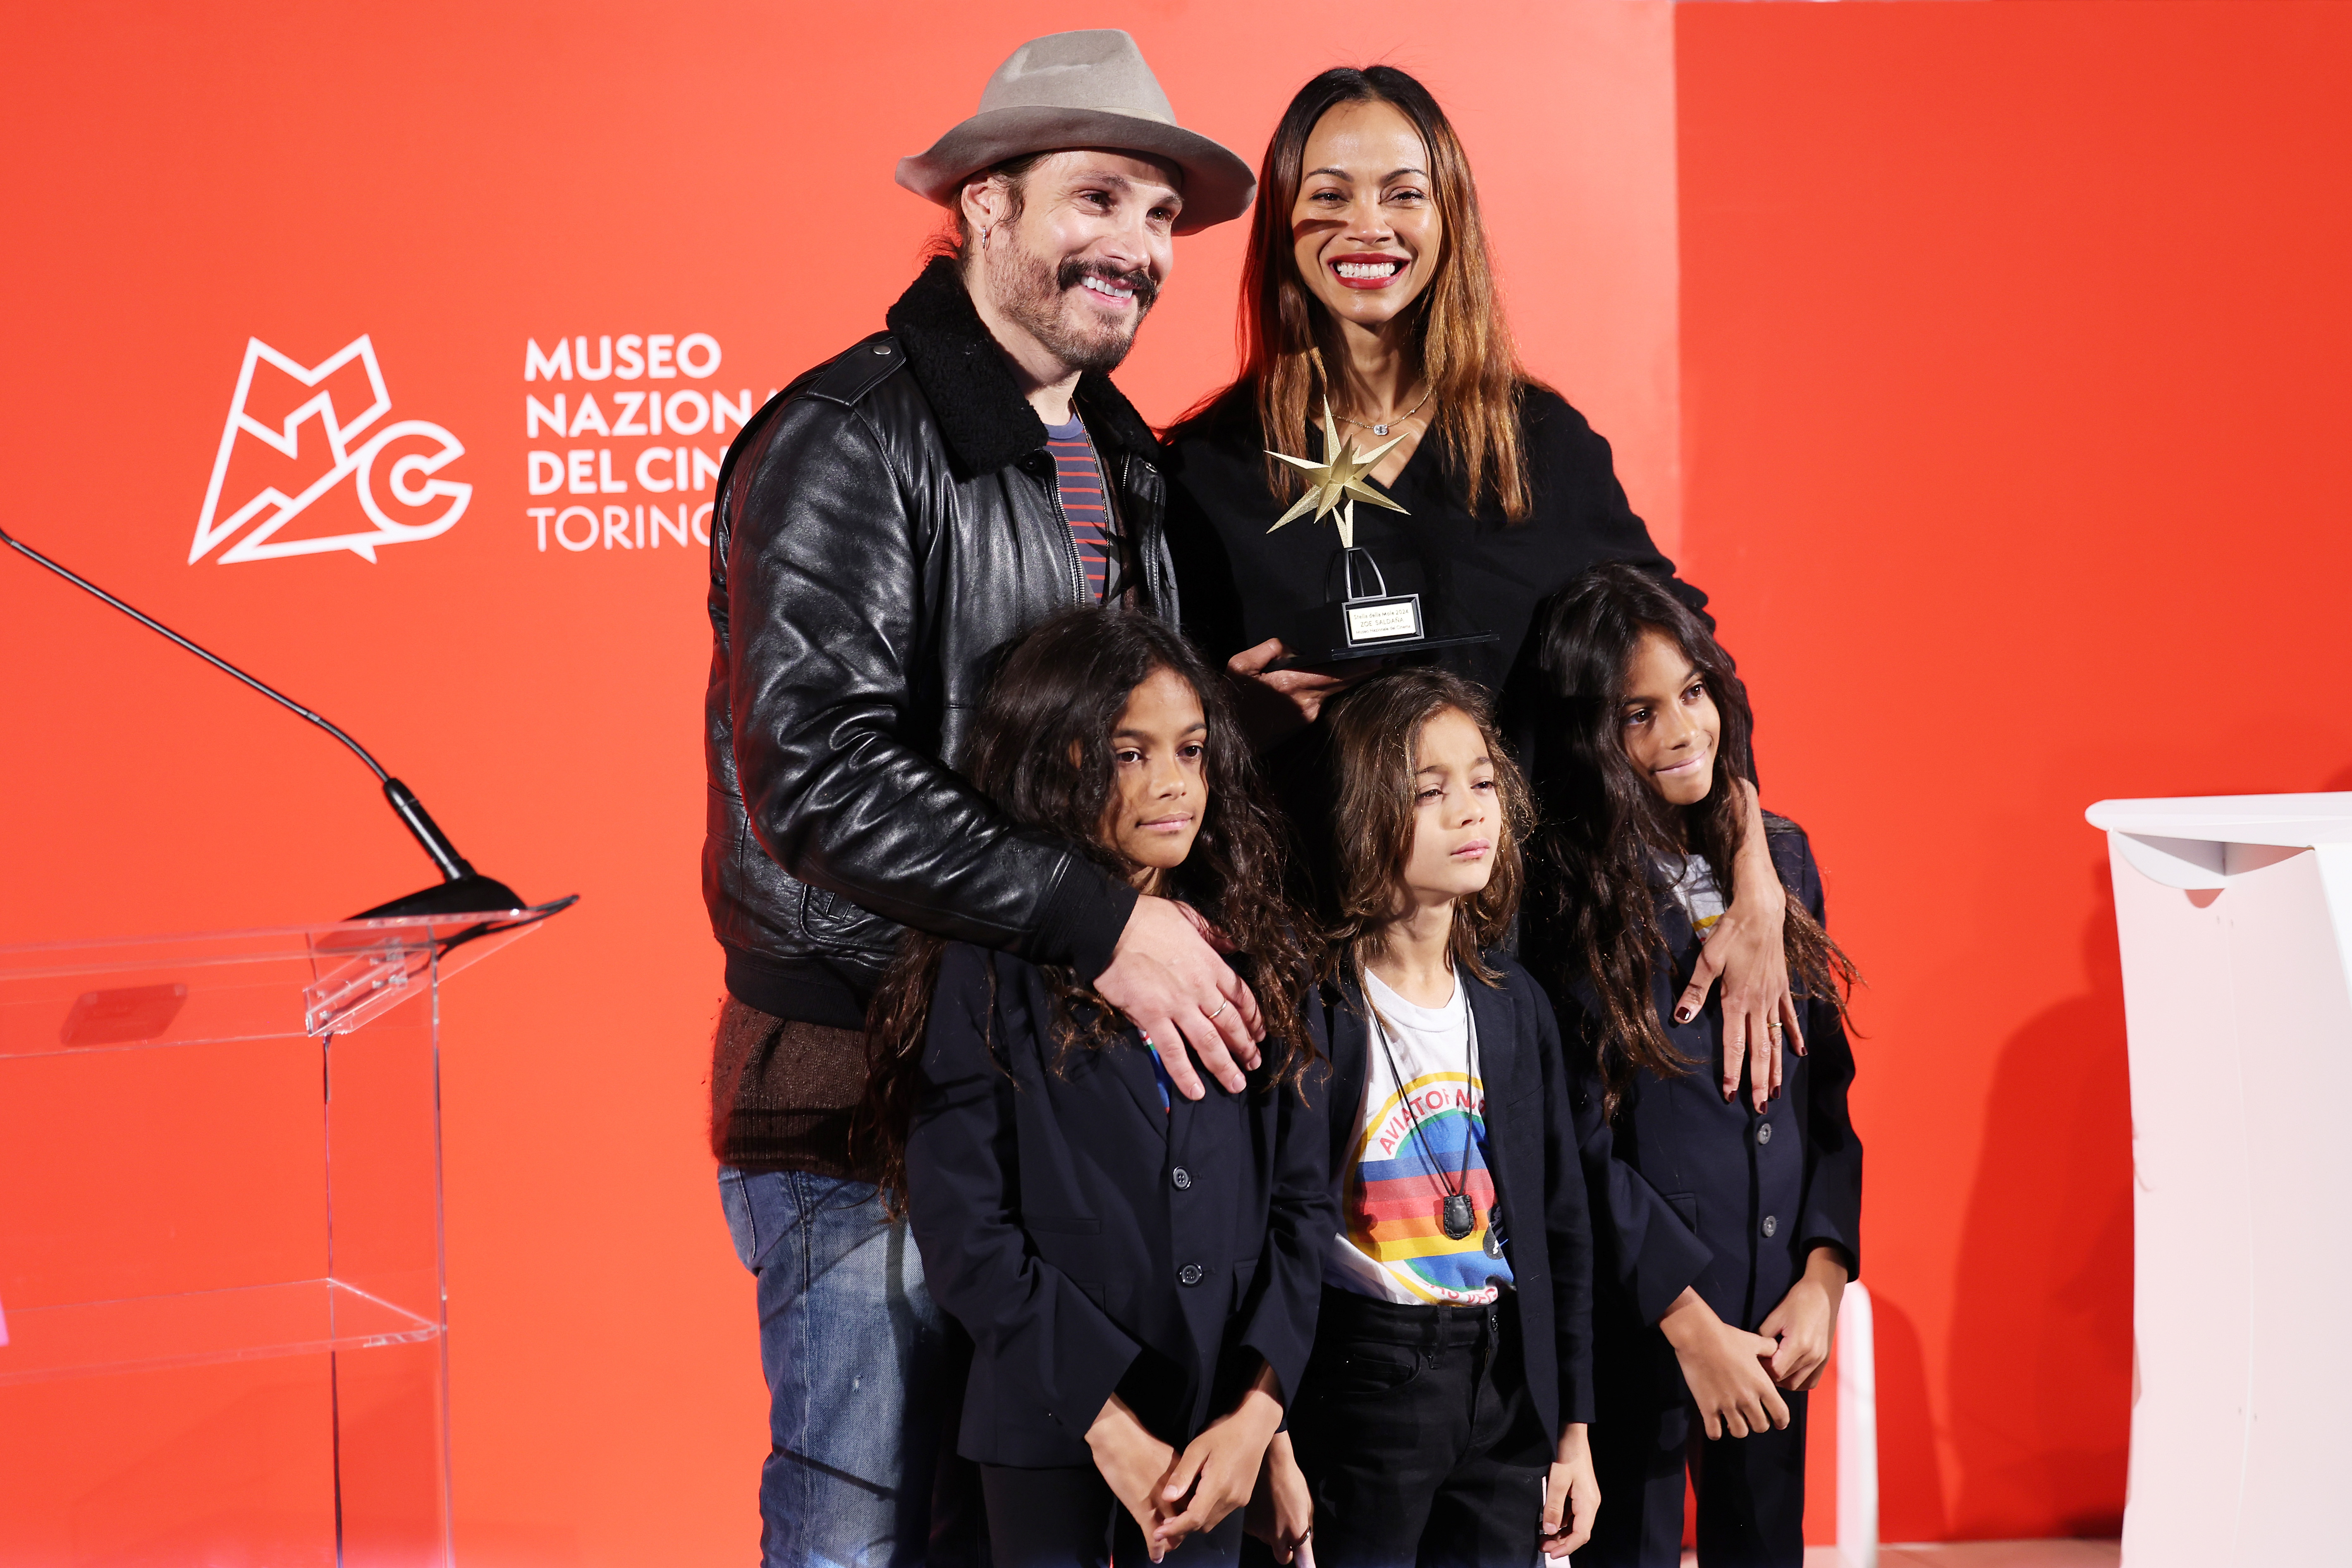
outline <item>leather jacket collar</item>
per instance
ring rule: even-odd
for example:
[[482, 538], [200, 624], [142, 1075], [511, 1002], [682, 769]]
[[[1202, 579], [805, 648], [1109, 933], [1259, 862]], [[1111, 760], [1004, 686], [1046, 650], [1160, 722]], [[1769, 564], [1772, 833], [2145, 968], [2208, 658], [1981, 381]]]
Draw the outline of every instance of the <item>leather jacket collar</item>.
[[[887, 326], [904, 348], [908, 364], [937, 422], [960, 479], [1007, 467], [1046, 447], [1045, 426], [1020, 392], [1006, 357], [981, 320], [952, 259], [939, 258], [931, 260], [887, 314]], [[1159, 460], [1161, 451], [1149, 426], [1106, 374], [1090, 372], [1080, 377], [1076, 403], [1097, 446]]]

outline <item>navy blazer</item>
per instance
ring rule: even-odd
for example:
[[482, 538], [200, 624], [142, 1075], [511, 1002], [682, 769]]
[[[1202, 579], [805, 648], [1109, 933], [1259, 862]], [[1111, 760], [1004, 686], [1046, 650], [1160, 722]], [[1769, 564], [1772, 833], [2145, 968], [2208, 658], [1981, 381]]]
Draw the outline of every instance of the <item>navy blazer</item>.
[[1154, 1434], [1180, 1447], [1235, 1402], [1264, 1362], [1286, 1405], [1311, 1350], [1325, 1239], [1335, 1227], [1321, 1122], [1293, 1089], [1273, 1087], [1264, 1068], [1237, 1096], [1203, 1075], [1206, 1098], [1164, 1105], [1151, 1055], [1131, 1026], [1110, 1046], [1058, 1047], [1049, 1034], [1053, 994], [1041, 971], [1024, 961], [960, 942], [946, 948], [935, 992], [907, 1155], [909, 1212], [930, 1292], [974, 1341], [958, 1449], [975, 1462], [1024, 1467], [1091, 1465], [1086, 1433], [1116, 1392]]
[[[1574, 1113], [1604, 1262], [1615, 1300], [1654, 1325], [1685, 1288], [1694, 1288], [1724, 1321], [1753, 1331], [1801, 1275], [1811, 1248], [1827, 1243], [1842, 1249], [1858, 1277], [1862, 1152], [1846, 1108], [1854, 1059], [1834, 1006], [1822, 998], [1799, 1004], [1809, 1054], [1784, 1053], [1782, 1091], [1760, 1114], [1753, 1110], [1744, 1072], [1738, 1092], [1727, 1103], [1721, 1095], [1722, 1025], [1718, 991], [1692, 1022], [1675, 1026], [1671, 1013], [1699, 952], [1697, 934], [1660, 876], [1659, 924], [1673, 959], [1654, 974], [1652, 995], [1668, 1038], [1694, 1065], [1678, 1077], [1635, 1073], [1613, 1123], [1603, 1116], [1604, 1086], [1596, 1052], [1600, 1013], [1589, 978], [1570, 988], [1560, 1009], [1571, 1046]], [[1793, 823], [1772, 816], [1769, 840], [1775, 866], [1791, 895], [1820, 921], [1824, 908], [1820, 875], [1805, 835]]]
[[[1564, 1424], [1593, 1419], [1592, 1303], [1594, 1248], [1590, 1209], [1570, 1110], [1563, 1051], [1553, 1009], [1539, 985], [1514, 958], [1491, 951], [1484, 959], [1500, 975], [1497, 986], [1462, 975], [1474, 1019], [1486, 1101], [1486, 1158], [1504, 1213], [1504, 1245], [1518, 1301], [1525, 1380], [1548, 1434], [1556, 1437]], [[1349, 983], [1324, 987], [1323, 1008], [1333, 1068], [1328, 1082], [1310, 1091], [1328, 1117], [1328, 1166], [1335, 1181], [1343, 1173], [1355, 1119], [1364, 1096], [1370, 1025], [1360, 991]]]

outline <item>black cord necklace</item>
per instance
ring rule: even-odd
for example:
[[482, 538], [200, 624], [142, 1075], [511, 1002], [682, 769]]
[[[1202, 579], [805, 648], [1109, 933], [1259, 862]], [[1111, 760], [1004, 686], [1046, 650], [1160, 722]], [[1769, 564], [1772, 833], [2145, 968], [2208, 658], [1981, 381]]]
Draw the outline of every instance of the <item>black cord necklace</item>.
[[[1372, 1020], [1405, 1110], [1411, 1131], [1444, 1192], [1440, 1216], [1441, 1228], [1449, 1240], [1465, 1240], [1476, 1229], [1476, 1214], [1465, 1190], [1471, 1140], [1466, 1129], [1459, 1172], [1450, 1182], [1435, 1152], [1429, 1144], [1419, 1114], [1412, 1102], [1385, 1026], [1376, 1007], [1372, 1007]], [[1464, 996], [1465, 1028], [1465, 1085], [1475, 1069], [1475, 1026]], [[1491, 1227], [1487, 1250], [1499, 1255]]]

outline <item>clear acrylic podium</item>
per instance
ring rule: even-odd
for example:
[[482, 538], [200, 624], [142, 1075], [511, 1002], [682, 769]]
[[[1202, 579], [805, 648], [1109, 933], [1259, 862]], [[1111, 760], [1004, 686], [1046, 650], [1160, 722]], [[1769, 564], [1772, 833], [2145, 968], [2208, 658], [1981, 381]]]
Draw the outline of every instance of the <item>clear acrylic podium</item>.
[[437, 1062], [438, 985], [532, 928], [559, 906], [509, 913], [352, 921], [283, 930], [0, 949], [0, 1568], [34, 1564], [447, 1565], [451, 1552]]

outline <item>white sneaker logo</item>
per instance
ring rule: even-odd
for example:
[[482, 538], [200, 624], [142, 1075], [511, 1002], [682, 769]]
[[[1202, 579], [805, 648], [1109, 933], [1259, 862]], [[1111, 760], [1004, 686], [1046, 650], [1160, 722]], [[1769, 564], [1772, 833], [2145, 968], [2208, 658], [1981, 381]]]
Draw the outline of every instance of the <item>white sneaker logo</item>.
[[[370, 339], [363, 334], [325, 361], [307, 369], [256, 338], [249, 340], [189, 556], [193, 565], [257, 517], [260, 521], [216, 559], [225, 563], [347, 550], [373, 563], [379, 545], [432, 539], [454, 527], [470, 502], [473, 485], [433, 477], [465, 452], [462, 444], [445, 427], [424, 420], [402, 420], [375, 430], [356, 449], [352, 445], [390, 411], [389, 395]], [[347, 478], [355, 475], [356, 500], [374, 527], [360, 531], [278, 539], [279, 531]], [[257, 366], [265, 363], [312, 395], [296, 404], [275, 428], [248, 413]], [[374, 464], [388, 445], [404, 439], [414, 447], [390, 462], [387, 498], [404, 517], [388, 513], [375, 486]], [[267, 377], [260, 407], [273, 414], [292, 398], [275, 375]], [[233, 466], [239, 473], [238, 489], [249, 493], [225, 519], [219, 514]], [[316, 416], [320, 424], [304, 450], [303, 426]], [[354, 417], [342, 416], [366, 400]], [[324, 467], [304, 484], [301, 477]]]

